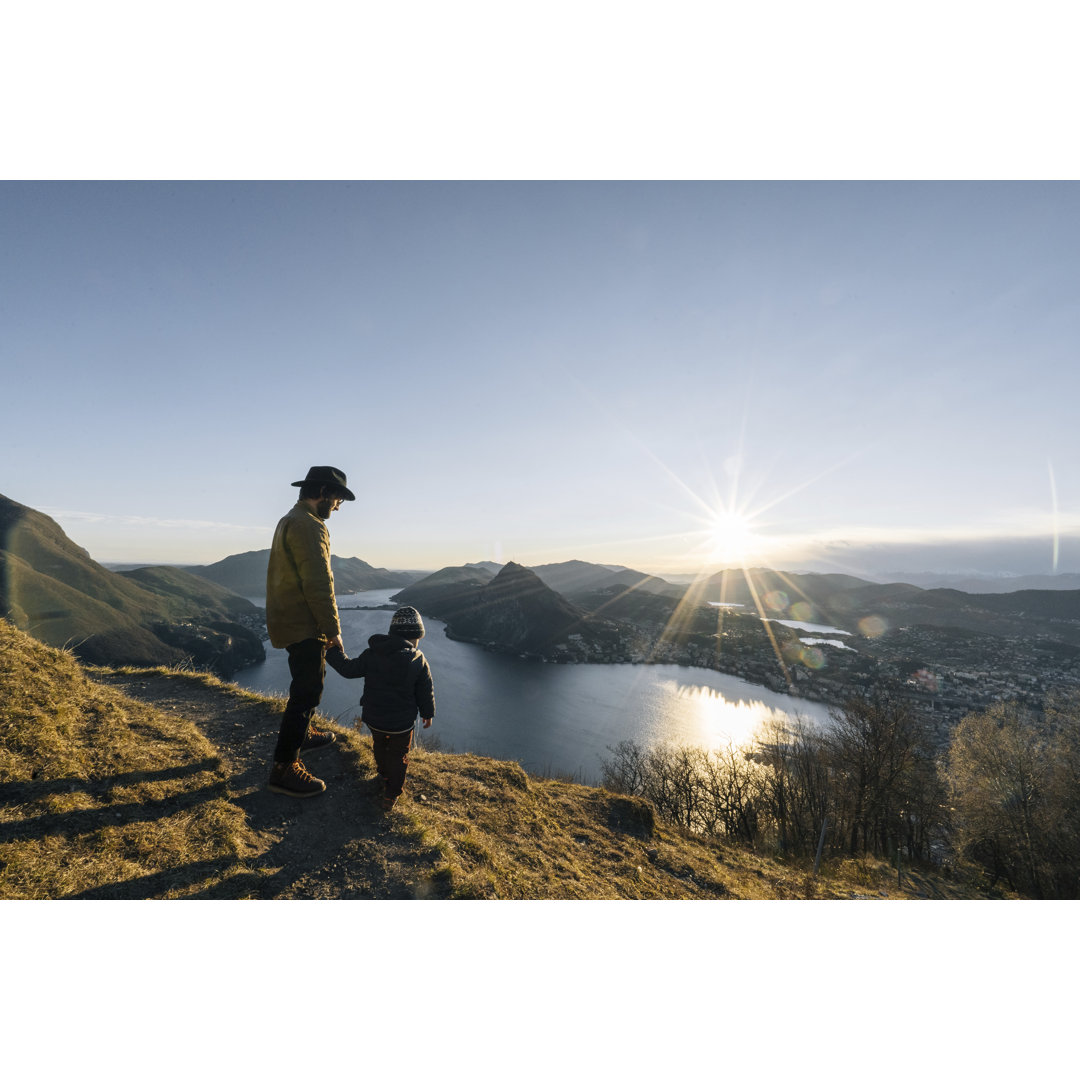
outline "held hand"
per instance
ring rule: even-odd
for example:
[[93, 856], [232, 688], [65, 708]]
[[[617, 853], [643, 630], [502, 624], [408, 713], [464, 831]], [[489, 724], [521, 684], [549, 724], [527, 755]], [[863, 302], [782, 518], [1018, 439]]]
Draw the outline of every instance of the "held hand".
[[421, 718], [422, 727], [426, 729], [431, 727], [433, 718]]
[[344, 649], [342, 637], [340, 634], [338, 636], [328, 642], [327, 647], [328, 650], [333, 649], [338, 649], [344, 653]]

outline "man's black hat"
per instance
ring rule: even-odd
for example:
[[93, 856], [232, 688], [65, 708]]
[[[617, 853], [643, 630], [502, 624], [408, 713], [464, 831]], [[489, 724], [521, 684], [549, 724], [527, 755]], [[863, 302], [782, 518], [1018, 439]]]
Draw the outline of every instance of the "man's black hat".
[[301, 481], [293, 482], [291, 486], [301, 487], [308, 484], [314, 485], [318, 484], [339, 489], [343, 497], [346, 501], [355, 501], [355, 496], [346, 486], [347, 478], [343, 472], [331, 466], [314, 466], [309, 468], [306, 478]]

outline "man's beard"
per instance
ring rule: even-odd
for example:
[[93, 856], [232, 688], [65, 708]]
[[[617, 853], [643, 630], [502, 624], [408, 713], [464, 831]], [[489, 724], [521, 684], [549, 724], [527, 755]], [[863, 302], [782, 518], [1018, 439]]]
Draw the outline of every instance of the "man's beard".
[[323, 520], [328, 520], [331, 514], [335, 500], [328, 498], [323, 498], [318, 501], [316, 505], [316, 512]]

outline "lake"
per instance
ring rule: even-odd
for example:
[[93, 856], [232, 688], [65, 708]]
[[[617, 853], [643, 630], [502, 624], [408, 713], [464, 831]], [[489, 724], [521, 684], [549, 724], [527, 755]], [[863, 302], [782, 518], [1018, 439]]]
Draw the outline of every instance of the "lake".
[[[675, 665], [558, 665], [490, 653], [479, 646], [449, 640], [440, 620], [424, 618], [427, 634], [420, 644], [433, 672], [437, 710], [433, 727], [426, 732], [417, 725], [417, 740], [449, 751], [468, 752], [519, 762], [532, 773], [570, 776], [584, 783], [598, 783], [609, 747], [626, 738], [648, 745], [664, 742], [683, 742], [710, 748], [746, 740], [763, 720], [799, 714], [817, 722], [827, 719], [827, 707], [819, 703], [799, 700], [723, 673]], [[338, 596], [344, 642], [349, 656], [359, 655], [373, 633], [386, 633], [392, 611], [353, 609], [389, 602], [396, 589]], [[240, 686], [262, 692], [288, 693], [289, 677], [286, 651], [273, 649], [266, 643], [266, 662], [237, 673], [233, 680]], [[348, 725], [358, 714], [363, 680], [346, 680], [328, 668], [321, 712]]]

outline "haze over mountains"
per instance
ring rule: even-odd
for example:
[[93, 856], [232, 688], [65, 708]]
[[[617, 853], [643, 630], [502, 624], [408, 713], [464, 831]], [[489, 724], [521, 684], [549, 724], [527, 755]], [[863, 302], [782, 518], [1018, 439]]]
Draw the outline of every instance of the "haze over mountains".
[[898, 573], [872, 574], [873, 579], [885, 583], [907, 583], [926, 588], [947, 588], [976, 594], [1013, 592], [1023, 590], [1080, 590], [1080, 574], [1075, 573], [978, 576], [962, 573]]
[[1080, 627], [1068, 625], [1080, 616], [1080, 592], [1073, 590], [1027, 590], [998, 594], [973, 594], [954, 589], [925, 589], [905, 583], [874, 583], [844, 574], [796, 574], [757, 568], [746, 571], [727, 570], [715, 575], [696, 587], [691, 587], [689, 594], [706, 602], [738, 604], [751, 611], [759, 609], [768, 617], [793, 619], [836, 626], [850, 632], [859, 632], [862, 620], [872, 617], [886, 620], [888, 626], [915, 625], [956, 627], [986, 633], [1009, 635], [1037, 629], [1068, 640], [1080, 640]]

